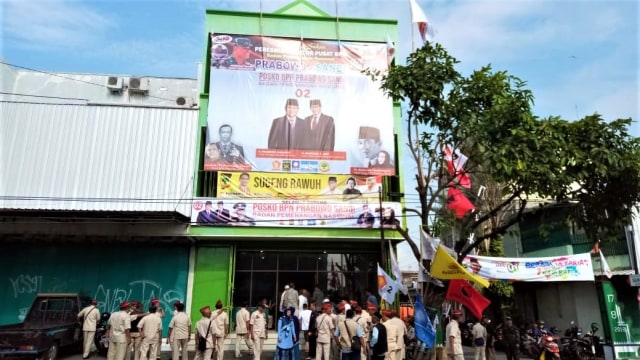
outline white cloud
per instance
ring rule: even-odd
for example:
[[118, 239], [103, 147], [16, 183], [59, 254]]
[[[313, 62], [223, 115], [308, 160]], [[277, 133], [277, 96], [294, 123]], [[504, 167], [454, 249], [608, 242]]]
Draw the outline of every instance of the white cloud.
[[4, 18], [3, 30], [6, 40], [11, 40], [21, 47], [31, 49], [68, 49], [89, 44], [96, 35], [102, 33], [112, 26], [112, 21], [103, 15], [80, 2], [74, 2], [55, 0], [38, 1], [8, 0], [3, 3], [4, 9]]

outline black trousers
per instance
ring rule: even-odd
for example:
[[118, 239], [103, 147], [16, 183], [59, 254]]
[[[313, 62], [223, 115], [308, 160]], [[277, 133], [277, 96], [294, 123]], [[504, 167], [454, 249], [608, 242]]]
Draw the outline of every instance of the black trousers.
[[317, 335], [313, 335], [308, 337], [309, 347], [308, 356], [312, 358], [313, 359], [315, 359], [316, 355]]
[[505, 352], [507, 359], [508, 360], [519, 360], [519, 351], [517, 346], [513, 345], [514, 346], [508, 346], [505, 348]]

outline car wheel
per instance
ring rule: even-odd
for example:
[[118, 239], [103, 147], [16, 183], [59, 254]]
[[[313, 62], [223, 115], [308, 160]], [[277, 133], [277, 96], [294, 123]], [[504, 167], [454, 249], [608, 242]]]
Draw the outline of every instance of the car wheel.
[[37, 359], [38, 360], [54, 360], [57, 358], [58, 350], [58, 344], [56, 343], [52, 343], [48, 349], [48, 350], [41, 354], [40, 355]]

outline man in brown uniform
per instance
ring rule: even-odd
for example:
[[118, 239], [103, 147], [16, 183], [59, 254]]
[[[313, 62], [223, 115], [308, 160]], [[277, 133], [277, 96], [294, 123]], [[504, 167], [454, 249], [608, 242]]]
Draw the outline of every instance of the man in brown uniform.
[[229, 318], [226, 312], [223, 311], [223, 305], [221, 301], [222, 300], [218, 300], [215, 306], [217, 310], [217, 316], [214, 320], [212, 325], [216, 339], [216, 343], [215, 347], [216, 355], [217, 360], [223, 360], [224, 348], [224, 344], [226, 337], [227, 339], [229, 324]]
[[331, 348], [331, 341], [333, 337], [333, 333], [335, 328], [334, 321], [331, 316], [332, 312], [332, 307], [330, 303], [325, 303], [322, 307], [323, 314], [317, 317], [316, 322], [316, 327], [318, 335], [317, 337], [316, 354], [316, 360], [329, 360]]
[[79, 320], [83, 319], [82, 325], [83, 331], [83, 359], [88, 359], [90, 351], [94, 340], [96, 329], [97, 324], [100, 319], [100, 311], [97, 307], [97, 301], [93, 300], [90, 305], [84, 308], [78, 313], [77, 317]]
[[107, 360], [124, 360], [131, 341], [130, 329], [131, 323], [129, 312], [130, 308], [130, 303], [126, 301], [120, 304], [120, 311], [114, 314], [109, 318], [108, 327], [109, 347], [107, 355]]
[[250, 314], [247, 308], [248, 306], [248, 302], [244, 301], [241, 307], [236, 314], [236, 330], [235, 353], [235, 357], [238, 358], [241, 356], [240, 349], [240, 344], [243, 339], [251, 353], [253, 347], [248, 330], [250, 318]]
[[257, 310], [252, 313], [249, 323], [249, 332], [251, 336], [251, 339], [254, 345], [254, 353], [253, 360], [260, 360], [261, 355], [264, 342], [267, 337], [266, 321], [264, 311], [264, 304], [261, 303], [257, 305]]

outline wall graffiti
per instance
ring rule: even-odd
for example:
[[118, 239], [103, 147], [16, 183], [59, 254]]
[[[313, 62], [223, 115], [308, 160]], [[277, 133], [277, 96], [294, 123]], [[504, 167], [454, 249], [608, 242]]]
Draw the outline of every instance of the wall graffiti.
[[39, 275], [22, 274], [9, 279], [12, 286], [14, 298], [19, 298], [17, 297], [23, 294], [34, 294], [41, 291], [43, 280], [43, 276]]
[[141, 280], [136, 280], [129, 282], [127, 287], [118, 287], [112, 288], [99, 284], [94, 294], [94, 299], [98, 300], [98, 307], [104, 311], [113, 312], [119, 310], [119, 303], [126, 301], [140, 301], [146, 308], [150, 303], [151, 299], [158, 298], [162, 307], [165, 311], [170, 313], [173, 309], [173, 304], [176, 300], [183, 301], [185, 297], [183, 290], [171, 289], [164, 289], [161, 284], [152, 280], [145, 279]]

